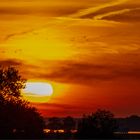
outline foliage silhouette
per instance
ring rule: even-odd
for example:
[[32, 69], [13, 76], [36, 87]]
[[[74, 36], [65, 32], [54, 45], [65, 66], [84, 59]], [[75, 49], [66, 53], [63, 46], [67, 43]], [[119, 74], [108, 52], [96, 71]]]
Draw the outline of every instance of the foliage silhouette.
[[51, 117], [53, 118], [49, 118], [49, 122], [47, 126], [48, 129], [54, 130], [58, 130], [62, 128], [62, 124], [60, 119], [57, 117]]
[[74, 120], [75, 119], [70, 116], [66, 116], [68, 117], [63, 118], [62, 122], [63, 122], [64, 135], [65, 137], [63, 138], [68, 139], [73, 139], [74, 137], [74, 133], [73, 135], [72, 130], [74, 130], [76, 126], [76, 121]]
[[84, 115], [81, 121], [79, 122], [78, 127], [78, 132], [77, 134], [78, 138], [113, 138], [114, 136], [114, 132], [117, 128], [116, 120], [114, 119], [114, 115], [109, 111], [101, 110], [97, 110], [96, 112], [91, 115]]
[[71, 116], [67, 116], [67, 117], [63, 119], [63, 126], [66, 133], [70, 133], [72, 129], [75, 129], [76, 122], [75, 121]]
[[11, 67], [7, 68], [0, 68], [0, 138], [40, 138], [44, 136], [43, 130], [45, 126], [45, 123], [42, 117], [41, 116], [34, 107], [30, 106], [29, 102], [25, 101], [22, 97], [21, 94], [21, 90], [25, 88], [26, 82], [26, 80], [21, 77], [19, 73], [15, 68]]

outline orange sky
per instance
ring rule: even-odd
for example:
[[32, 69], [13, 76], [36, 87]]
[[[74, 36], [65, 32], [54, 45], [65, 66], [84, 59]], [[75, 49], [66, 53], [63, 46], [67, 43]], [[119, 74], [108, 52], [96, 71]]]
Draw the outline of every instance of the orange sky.
[[64, 0], [0, 0], [0, 64], [5, 66], [12, 65], [20, 69], [23, 77], [27, 78], [29, 82], [47, 82], [53, 86], [54, 92], [52, 96], [48, 97], [41, 97], [25, 94], [30, 101], [35, 102], [34, 105], [46, 116], [64, 116], [69, 115], [76, 116], [80, 116], [84, 113], [89, 113], [94, 111], [98, 108], [103, 108], [111, 110], [117, 116], [124, 116], [132, 114], [140, 114], [139, 106], [140, 92], [140, 38], [139, 40], [140, 32], [140, 1], [138, 0], [88, 0], [71, 0], [67, 2]]

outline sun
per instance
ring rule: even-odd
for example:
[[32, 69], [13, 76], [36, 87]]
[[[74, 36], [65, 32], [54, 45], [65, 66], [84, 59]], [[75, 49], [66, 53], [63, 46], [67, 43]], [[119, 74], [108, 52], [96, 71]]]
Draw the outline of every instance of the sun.
[[27, 82], [26, 85], [25, 89], [22, 91], [27, 94], [25, 95], [38, 96], [51, 96], [53, 93], [53, 89], [52, 85], [48, 83], [38, 82]]
[[23, 98], [28, 101], [32, 103], [47, 103], [52, 101], [56, 99], [57, 98], [59, 98], [65, 96], [65, 94], [69, 89], [70, 88], [69, 85], [65, 84], [58, 83], [50, 81], [30, 81], [26, 82], [26, 87], [21, 92]]

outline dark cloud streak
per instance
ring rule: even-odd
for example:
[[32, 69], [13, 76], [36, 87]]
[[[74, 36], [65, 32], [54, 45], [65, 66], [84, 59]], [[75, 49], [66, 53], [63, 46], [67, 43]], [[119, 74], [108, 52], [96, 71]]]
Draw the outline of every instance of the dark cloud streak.
[[23, 63], [21, 61], [14, 59], [7, 59], [5, 60], [0, 60], [0, 66], [6, 67], [11, 66], [19, 66]]
[[[110, 64], [107, 64], [103, 62], [102, 64], [89, 63], [85, 62], [64, 61], [58, 61], [54, 63], [57, 63], [52, 66], [54, 67], [48, 68], [51, 69], [51, 72], [47, 70], [47, 68], [44, 67], [44, 72], [36, 72], [36, 71], [31, 74], [35, 76], [35, 78], [42, 79], [50, 80], [52, 81], [66, 83], [78, 84], [82, 84], [86, 85], [93, 84], [97, 82], [102, 82], [109, 81], [121, 78], [124, 79], [124, 78], [135, 79], [140, 80], [140, 67], [139, 62], [135, 61], [136, 62], [132, 62], [129, 60], [123, 60], [124, 57], [122, 57], [122, 63], [116, 62], [110, 62]], [[130, 59], [134, 59], [134, 55], [129, 55]], [[119, 61], [121, 61], [121, 56], [117, 58], [115, 58]], [[140, 56], [139, 53], [137, 57], [139, 57]], [[46, 64], [48, 63], [47, 61]], [[52, 63], [54, 62], [49, 62]]]

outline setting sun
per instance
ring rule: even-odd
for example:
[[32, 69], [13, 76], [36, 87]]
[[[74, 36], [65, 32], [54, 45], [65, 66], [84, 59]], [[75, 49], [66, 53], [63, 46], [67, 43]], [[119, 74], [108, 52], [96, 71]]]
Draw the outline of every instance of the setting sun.
[[24, 90], [25, 93], [27, 93], [37, 96], [51, 96], [53, 93], [53, 88], [51, 84], [45, 83], [43, 83], [39, 82], [41, 83], [35, 82], [29, 82], [26, 84], [26, 88]]

